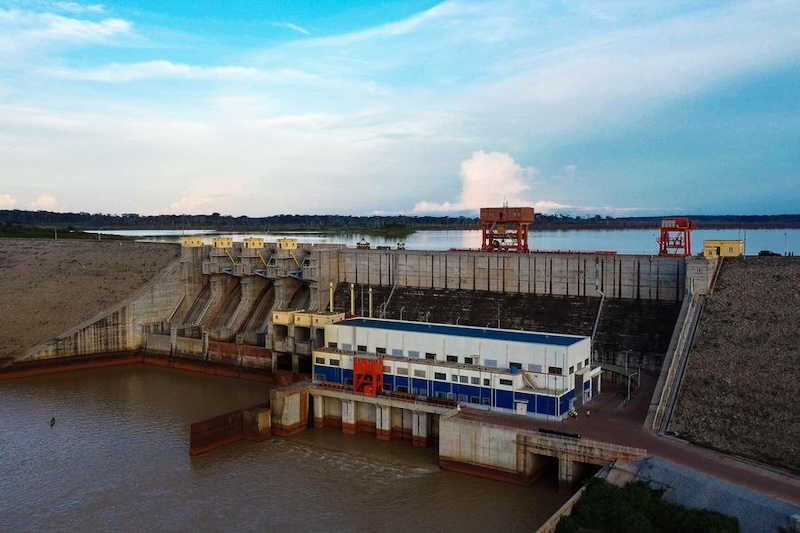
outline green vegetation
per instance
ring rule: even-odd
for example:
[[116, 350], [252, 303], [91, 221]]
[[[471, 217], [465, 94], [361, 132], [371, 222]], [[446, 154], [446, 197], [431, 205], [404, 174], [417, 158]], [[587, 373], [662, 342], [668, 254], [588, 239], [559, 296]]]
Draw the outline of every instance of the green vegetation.
[[[0, 225], [0, 238], [29, 238], [52, 239], [98, 239], [97, 235], [78, 230], [71, 228], [64, 228], [33, 226], [24, 225], [12, 222], [2, 222]], [[118, 236], [108, 235], [103, 235], [102, 240], [126, 240], [127, 238]]]
[[685, 533], [733, 533], [739, 531], [738, 520], [712, 511], [688, 509], [661, 499], [664, 491], [652, 489], [645, 481], [634, 481], [621, 488], [602, 480], [591, 479], [583, 495], [569, 516], [562, 518], [555, 530], [559, 533], [577, 533], [587, 531], [625, 533], [651, 533], [679, 531]]
[[[287, 214], [261, 217], [231, 216], [218, 213], [195, 215], [166, 215], [144, 216], [130, 213], [120, 215], [80, 213], [60, 213], [44, 211], [0, 210], [0, 224], [6, 222], [30, 226], [84, 229], [163, 229], [168, 230], [209, 229], [232, 232], [288, 232], [292, 231], [376, 235], [403, 238], [418, 230], [456, 230], [481, 229], [477, 209], [473, 216], [409, 216], [403, 215], [381, 216], [310, 215]], [[662, 217], [631, 217], [621, 218], [594, 216], [580, 216], [537, 214], [531, 230], [588, 229], [658, 229]], [[800, 228], [800, 214], [790, 215], [746, 216], [689, 216], [701, 229], [740, 228]]]

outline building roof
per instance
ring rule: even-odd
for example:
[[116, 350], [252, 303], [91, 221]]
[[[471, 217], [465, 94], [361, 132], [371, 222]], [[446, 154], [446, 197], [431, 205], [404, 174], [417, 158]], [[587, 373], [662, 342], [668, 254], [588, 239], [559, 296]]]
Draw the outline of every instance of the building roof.
[[504, 341], [553, 345], [554, 346], [570, 346], [589, 338], [584, 336], [524, 331], [476, 327], [472, 326], [441, 324], [422, 322], [402, 321], [385, 319], [351, 318], [334, 323], [340, 325], [397, 331], [477, 338]]

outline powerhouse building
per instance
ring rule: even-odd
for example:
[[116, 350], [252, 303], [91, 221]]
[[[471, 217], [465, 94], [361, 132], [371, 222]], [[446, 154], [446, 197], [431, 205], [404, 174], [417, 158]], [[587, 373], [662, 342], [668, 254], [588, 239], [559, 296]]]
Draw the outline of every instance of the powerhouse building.
[[573, 408], [587, 401], [600, 390], [600, 367], [591, 365], [591, 338], [582, 336], [368, 318], [351, 318], [325, 325], [325, 346], [313, 352], [314, 381], [351, 385], [363, 376], [358, 369], [367, 362], [381, 374], [371, 379], [370, 393], [393, 392], [448, 399], [493, 410], [506, 411], [542, 418], [561, 419]]

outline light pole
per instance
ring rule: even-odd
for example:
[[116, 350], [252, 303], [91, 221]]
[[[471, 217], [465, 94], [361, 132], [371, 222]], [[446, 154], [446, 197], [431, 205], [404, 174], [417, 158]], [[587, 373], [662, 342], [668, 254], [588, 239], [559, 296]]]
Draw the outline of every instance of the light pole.
[[636, 375], [635, 371], [634, 373], [632, 373], [628, 374], [628, 381], [627, 394], [627, 398], [628, 402], [630, 400], [631, 390], [630, 384], [631, 382], [631, 377], [634, 375]]

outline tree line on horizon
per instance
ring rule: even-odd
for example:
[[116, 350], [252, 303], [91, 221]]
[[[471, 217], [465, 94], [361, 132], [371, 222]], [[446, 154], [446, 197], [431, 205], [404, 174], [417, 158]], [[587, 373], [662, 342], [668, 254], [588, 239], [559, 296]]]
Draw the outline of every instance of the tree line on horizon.
[[[0, 224], [11, 225], [68, 228], [77, 230], [106, 229], [215, 229], [234, 231], [269, 230], [280, 230], [361, 231], [366, 230], [385, 231], [405, 228], [409, 230], [442, 229], [460, 230], [480, 228], [480, 217], [447, 216], [372, 215], [368, 216], [283, 214], [262, 217], [230, 216], [217, 213], [192, 215], [144, 215], [134, 214], [66, 213], [46, 211], [0, 210]], [[530, 230], [543, 229], [658, 229], [663, 217], [643, 217], [575, 216], [560, 214], [537, 214]], [[779, 215], [716, 215], [686, 216], [702, 228], [716, 229], [725, 228], [800, 228], [800, 214]]]

